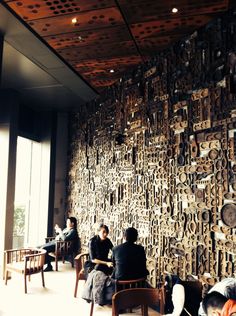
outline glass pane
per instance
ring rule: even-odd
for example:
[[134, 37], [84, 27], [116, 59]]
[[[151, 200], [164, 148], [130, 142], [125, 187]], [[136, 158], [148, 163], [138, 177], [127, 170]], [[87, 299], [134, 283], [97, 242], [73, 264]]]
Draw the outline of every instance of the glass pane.
[[28, 213], [30, 198], [30, 185], [31, 163], [31, 151], [32, 145], [30, 140], [18, 136], [17, 143], [17, 150], [16, 173], [15, 195], [14, 212], [14, 216], [13, 239], [13, 248], [18, 248], [24, 246], [25, 240], [26, 227], [28, 220], [27, 215], [28, 217]]

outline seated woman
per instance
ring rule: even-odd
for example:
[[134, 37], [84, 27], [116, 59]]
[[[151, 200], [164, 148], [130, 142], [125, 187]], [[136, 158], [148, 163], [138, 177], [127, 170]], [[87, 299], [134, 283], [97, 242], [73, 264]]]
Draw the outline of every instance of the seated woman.
[[108, 259], [109, 251], [113, 249], [113, 244], [107, 236], [109, 232], [109, 230], [107, 226], [102, 223], [99, 227], [98, 234], [91, 238], [89, 242], [89, 254], [90, 260], [86, 262], [84, 268], [87, 279], [82, 294], [82, 298], [89, 302], [93, 301], [94, 303], [102, 305], [107, 304], [108, 302], [104, 294], [105, 288], [110, 287], [111, 283], [109, 275], [111, 275], [113, 268], [112, 270], [113, 263]]
[[89, 242], [89, 254], [90, 260], [86, 262], [85, 267], [85, 273], [87, 274], [94, 269], [99, 270], [103, 272], [107, 275], [110, 275], [112, 272], [112, 264], [111, 260], [108, 259], [109, 251], [112, 250], [113, 246], [112, 242], [110, 240], [107, 236], [109, 232], [108, 226], [101, 224], [99, 227], [98, 234], [91, 238]]
[[54, 240], [61, 240], [68, 241], [72, 240], [74, 241], [73, 245], [73, 249], [70, 250], [73, 251], [77, 251], [79, 243], [79, 241], [77, 229], [77, 221], [75, 217], [69, 217], [67, 220], [66, 224], [66, 228], [62, 230], [57, 224], [55, 226], [55, 230], [57, 235], [55, 239], [45, 244], [40, 246], [40, 248], [44, 248], [47, 252], [45, 258], [45, 264], [47, 264], [46, 268], [44, 270], [45, 272], [53, 270], [51, 262], [52, 258], [49, 254], [50, 252], [54, 252], [55, 251], [56, 241]]

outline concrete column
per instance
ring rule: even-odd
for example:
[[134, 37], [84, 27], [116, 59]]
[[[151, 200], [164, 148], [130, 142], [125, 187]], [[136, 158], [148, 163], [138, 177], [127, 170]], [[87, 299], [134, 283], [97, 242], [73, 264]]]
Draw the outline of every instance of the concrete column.
[[2, 273], [3, 261], [3, 250], [12, 248], [13, 232], [14, 204], [15, 184], [16, 158], [18, 126], [18, 107], [17, 96], [11, 89], [6, 91], [1, 91], [0, 94], [0, 148], [1, 155], [0, 162], [0, 219], [1, 217], [0, 226], [0, 268]]
[[0, 34], [0, 87], [1, 87], [2, 71], [2, 66], [3, 52], [4, 38], [2, 34]]

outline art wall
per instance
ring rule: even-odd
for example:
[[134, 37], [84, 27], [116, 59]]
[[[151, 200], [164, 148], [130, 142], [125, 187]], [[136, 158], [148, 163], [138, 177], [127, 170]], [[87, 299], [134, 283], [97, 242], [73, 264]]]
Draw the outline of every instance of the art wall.
[[111, 87], [97, 100], [83, 107], [80, 112], [72, 114], [70, 120], [70, 135], [67, 212], [78, 217], [78, 230], [85, 248], [89, 239], [94, 233], [94, 224], [103, 222], [109, 226], [111, 239], [115, 245], [121, 243], [124, 229], [130, 226], [137, 228], [139, 233], [139, 241], [145, 248], [147, 256], [151, 283], [155, 286], [163, 272], [178, 274], [184, 279], [189, 275], [193, 275], [210, 285], [224, 277], [235, 275], [236, 238], [235, 234], [236, 220], [236, 30], [236, 13], [230, 12], [180, 41], [170, 48], [160, 53], [149, 62], [132, 71]]

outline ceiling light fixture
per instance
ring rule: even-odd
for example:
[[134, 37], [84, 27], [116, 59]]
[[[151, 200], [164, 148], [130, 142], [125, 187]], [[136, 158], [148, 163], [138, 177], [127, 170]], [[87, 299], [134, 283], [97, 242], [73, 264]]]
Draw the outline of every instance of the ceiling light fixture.
[[74, 24], [75, 25], [78, 21], [76, 17], [72, 19], [72, 24]]
[[172, 13], [177, 13], [178, 11], [179, 10], [175, 7], [173, 8], [172, 9]]
[[114, 69], [110, 69], [110, 73], [114, 73], [116, 71]]

